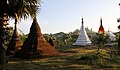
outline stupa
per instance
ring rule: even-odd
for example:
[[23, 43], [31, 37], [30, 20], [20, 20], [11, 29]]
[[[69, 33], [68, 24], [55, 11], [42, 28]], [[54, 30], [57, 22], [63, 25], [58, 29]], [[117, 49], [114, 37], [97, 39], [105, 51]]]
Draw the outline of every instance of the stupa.
[[20, 51], [16, 52], [16, 55], [17, 57], [28, 58], [30, 57], [31, 59], [33, 56], [33, 59], [35, 55], [40, 56], [38, 55], [42, 56], [46, 56], [57, 55], [58, 52], [55, 50], [54, 46], [53, 46], [48, 43], [47, 42], [43, 36], [41, 32], [41, 30], [38, 23], [36, 17], [35, 19], [34, 17], [33, 22], [30, 28], [30, 34], [29, 32], [28, 37], [23, 44], [23, 46], [22, 46]]
[[104, 34], [105, 33], [104, 28], [102, 24], [102, 19], [101, 17], [100, 22], [101, 23], [98, 31], [98, 34], [102, 34], [103, 33]]
[[17, 50], [19, 50], [22, 45], [22, 42], [18, 33], [17, 26], [17, 24], [15, 24], [14, 32], [13, 33], [12, 38], [8, 46], [7, 50], [7, 54], [10, 54], [10, 51], [15, 52]]
[[76, 41], [73, 45], [77, 45], [76, 46], [78, 45], [83, 46], [91, 45], [92, 42], [90, 40], [88, 36], [84, 27], [83, 17], [82, 20], [82, 25], [80, 30], [80, 34]]
[[116, 41], [116, 37], [109, 29], [107, 33], [108, 34], [110, 41]]

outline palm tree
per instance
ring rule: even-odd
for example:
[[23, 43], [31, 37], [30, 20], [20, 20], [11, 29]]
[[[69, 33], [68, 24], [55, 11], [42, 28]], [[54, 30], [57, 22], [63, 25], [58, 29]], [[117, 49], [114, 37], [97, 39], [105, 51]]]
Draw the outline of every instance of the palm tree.
[[[1, 25], [0, 26], [3, 27], [5, 26], [3, 24], [5, 23], [2, 21], [6, 21], [1, 18], [3, 18], [7, 15], [7, 17], [15, 19], [15, 28], [17, 24], [19, 19], [25, 18], [23, 19], [25, 19], [29, 17], [29, 16], [34, 17], [35, 17], [38, 11], [39, 7], [38, 5], [41, 5], [38, 3], [41, 3], [41, 0], [0, 0], [0, 16], [1, 22], [0, 20]], [[0, 50], [1, 50], [0, 52], [0, 57], [4, 57], [2, 58], [0, 58], [0, 63], [5, 63], [5, 58], [6, 60], [5, 55], [5, 49], [3, 49], [3, 50], [1, 48], [1, 47], [4, 48], [5, 46], [3, 42], [1, 42], [0, 43]], [[1, 34], [4, 34], [4, 32], [2, 28], [0, 28], [0, 31], [2, 31]], [[0, 38], [1, 40], [2, 41], [2, 38]], [[8, 20], [7, 18], [6, 22]], [[6, 15], [4, 15], [5, 13]]]
[[39, 7], [38, 4], [39, 6], [39, 1], [41, 2], [41, 0], [6, 0], [0, 0], [1, 1], [0, 4], [0, 17], [2, 18], [4, 13], [6, 13], [10, 18], [12, 18], [10, 17], [15, 18], [15, 24], [17, 24], [19, 19], [24, 18], [26, 18], [30, 16], [35, 17], [37, 12], [38, 12]]

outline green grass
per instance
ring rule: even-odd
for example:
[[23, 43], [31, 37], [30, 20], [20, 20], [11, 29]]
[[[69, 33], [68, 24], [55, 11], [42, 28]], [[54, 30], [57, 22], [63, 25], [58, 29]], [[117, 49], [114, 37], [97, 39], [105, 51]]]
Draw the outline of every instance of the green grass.
[[120, 55], [114, 54], [111, 53], [112, 49], [107, 47], [108, 48], [104, 48], [100, 49], [100, 54], [97, 54], [97, 48], [92, 47], [91, 49], [91, 47], [85, 48], [74, 48], [69, 47], [67, 48], [63, 48], [63, 51], [62, 48], [57, 48], [62, 52], [64, 52], [64, 55], [60, 55], [56, 56], [48, 57], [33, 59], [23, 59], [25, 60], [15, 58], [9, 59], [9, 63], [3, 66], [0, 66], [0, 70], [2, 70], [2, 68], [9, 70], [70, 70], [87, 69], [113, 69], [111, 70], [115, 69], [119, 69], [120, 67]]

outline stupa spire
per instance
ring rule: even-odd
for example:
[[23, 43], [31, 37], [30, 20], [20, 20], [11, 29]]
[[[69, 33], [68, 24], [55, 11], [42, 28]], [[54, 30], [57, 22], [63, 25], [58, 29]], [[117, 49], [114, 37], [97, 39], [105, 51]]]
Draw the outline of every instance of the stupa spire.
[[83, 18], [82, 17], [82, 27], [84, 23]]
[[102, 16], [100, 20], [101, 25], [99, 26], [103, 26], [102, 23]]

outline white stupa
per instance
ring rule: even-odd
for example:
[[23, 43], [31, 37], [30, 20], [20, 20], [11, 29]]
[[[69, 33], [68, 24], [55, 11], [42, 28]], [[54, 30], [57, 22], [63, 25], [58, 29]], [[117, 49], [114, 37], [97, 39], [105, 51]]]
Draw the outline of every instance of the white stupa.
[[80, 30], [80, 34], [78, 38], [74, 44], [72, 45], [76, 45], [77, 47], [77, 45], [84, 46], [91, 45], [92, 42], [90, 40], [85, 30], [84, 26], [83, 22], [84, 24], [83, 19], [82, 17], [82, 25]]
[[107, 33], [110, 39], [110, 41], [116, 41], [116, 37], [112, 32], [108, 30], [108, 32]]

